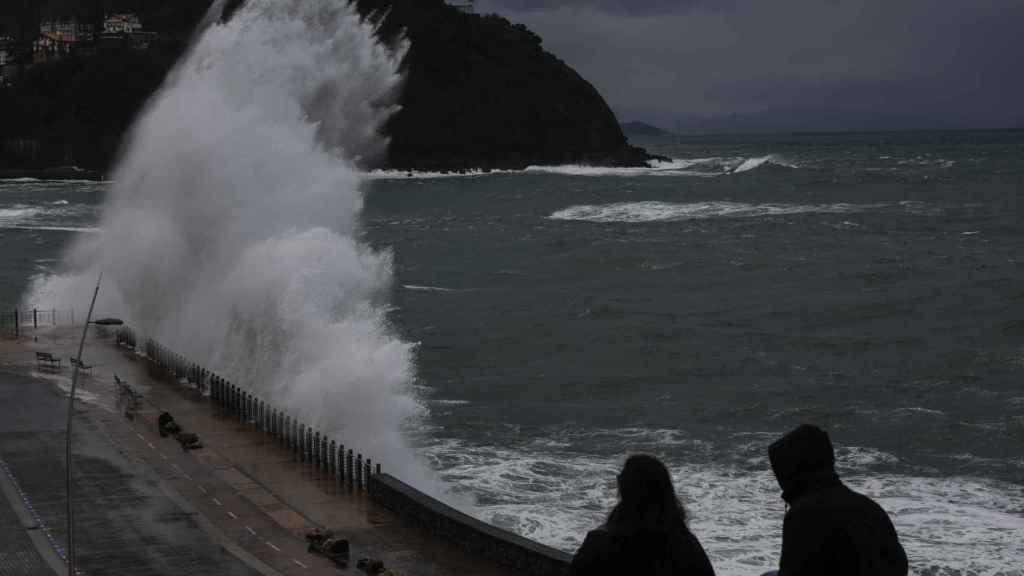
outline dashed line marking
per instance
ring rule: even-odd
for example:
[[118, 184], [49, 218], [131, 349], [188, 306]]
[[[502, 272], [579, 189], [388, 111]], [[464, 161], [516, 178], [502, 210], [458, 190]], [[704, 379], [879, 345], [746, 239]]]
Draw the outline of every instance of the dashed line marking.
[[197, 485], [199, 489], [203, 494], [207, 494], [208, 493], [206, 489], [201, 485]]
[[232, 519], [236, 520], [239, 518], [233, 512], [229, 511], [227, 511], [227, 513]]
[[136, 432], [136, 436], [141, 440], [145, 441], [145, 439], [141, 434], [137, 433]]
[[215, 498], [214, 498], [211, 500], [218, 506], [222, 506], [221, 500], [220, 502], [219, 499]]
[[308, 566], [298, 560], [293, 558], [292, 561], [294, 563], [302, 568], [306, 569]]
[[147, 443], [150, 448], [154, 450], [156, 449], [154, 445], [151, 443]]
[[160, 452], [160, 457], [164, 460], [168, 460], [168, 458], [165, 454], [161, 453]]
[[278, 552], [281, 552], [281, 549], [279, 548], [271, 542], [270, 541], [266, 541], [266, 545], [271, 548]]
[[245, 526], [245, 528], [251, 535], [255, 536], [257, 535], [255, 531], [249, 526]]

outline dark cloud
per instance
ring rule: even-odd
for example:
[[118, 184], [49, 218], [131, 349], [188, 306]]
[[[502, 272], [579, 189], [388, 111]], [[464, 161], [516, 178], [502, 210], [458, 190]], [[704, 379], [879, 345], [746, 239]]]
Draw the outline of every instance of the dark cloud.
[[781, 122], [812, 129], [815, 119], [828, 119], [823, 128], [940, 127], [1005, 127], [1024, 122], [1024, 78], [1018, 61], [1024, 53], [1024, 2], [1017, 0], [901, 0], [897, 2], [877, 0], [776, 0], [682, 1], [568, 0], [549, 2], [534, 0], [489, 0], [478, 3], [482, 11], [493, 11], [530, 26], [544, 38], [546, 48], [567, 61], [600, 89], [622, 119], [642, 119], [673, 127], [697, 117], [716, 116], [762, 118], [774, 116]]

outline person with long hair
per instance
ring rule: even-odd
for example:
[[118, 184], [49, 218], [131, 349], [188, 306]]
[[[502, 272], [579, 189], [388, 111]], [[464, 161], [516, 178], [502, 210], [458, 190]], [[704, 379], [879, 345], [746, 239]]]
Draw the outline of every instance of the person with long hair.
[[570, 576], [593, 576], [634, 574], [648, 576], [714, 576], [712, 565], [697, 538], [686, 525], [686, 512], [677, 496], [668, 470], [661, 461], [650, 455], [638, 454], [629, 457], [617, 478], [619, 501], [610, 513], [605, 524], [589, 533], [572, 560]]

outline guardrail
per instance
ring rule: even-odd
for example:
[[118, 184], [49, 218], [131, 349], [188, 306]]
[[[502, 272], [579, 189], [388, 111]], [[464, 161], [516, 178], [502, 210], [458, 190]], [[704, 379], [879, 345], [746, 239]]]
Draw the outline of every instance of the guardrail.
[[337, 481], [351, 488], [366, 490], [372, 476], [382, 472], [381, 464], [345, 445], [300, 420], [295, 416], [275, 407], [250, 389], [235, 383], [207, 369], [151, 339], [142, 340], [140, 347], [135, 333], [129, 328], [121, 328], [116, 335], [117, 343], [141, 352], [157, 367], [179, 380], [184, 379], [204, 394], [208, 394], [210, 401], [221, 410], [273, 438], [282, 446], [293, 452], [298, 460], [335, 477]]
[[530, 576], [562, 576], [567, 574], [572, 556], [471, 517], [381, 471], [381, 466], [301, 421], [292, 415], [275, 407], [250, 390], [200, 366], [151, 339], [146, 339], [139, 343], [135, 334], [130, 328], [122, 328], [115, 334], [118, 344], [143, 353], [153, 364], [179, 380], [184, 379], [209, 396], [211, 402], [221, 410], [269, 435], [294, 454], [299, 461], [312, 465], [336, 478], [338, 482], [353, 488], [366, 491], [371, 499], [434, 536], [449, 541], [470, 554], [488, 559]]
[[3, 307], [0, 311], [0, 333], [17, 338], [25, 330], [30, 327], [35, 328], [50, 326], [71, 326], [76, 325], [75, 309], [41, 308], [33, 308]]

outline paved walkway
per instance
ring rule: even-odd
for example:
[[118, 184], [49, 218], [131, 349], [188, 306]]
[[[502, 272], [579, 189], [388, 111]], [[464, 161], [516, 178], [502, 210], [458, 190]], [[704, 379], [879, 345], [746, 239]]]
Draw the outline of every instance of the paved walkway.
[[[326, 559], [307, 553], [303, 535], [315, 527], [326, 527], [351, 541], [353, 568], [357, 558], [370, 557], [382, 560], [386, 567], [401, 575], [513, 575], [511, 571], [469, 556], [457, 548], [408, 525], [361, 493], [337, 485], [334, 479], [294, 460], [291, 452], [234, 419], [218, 415], [212, 404], [190, 387], [162, 379], [147, 362], [117, 347], [112, 340], [90, 336], [83, 359], [96, 367], [81, 379], [79, 395], [84, 436], [105, 438], [108, 446], [116, 447], [133, 473], [143, 468], [154, 474], [156, 487], [179, 505], [207, 542], [217, 543], [252, 571], [268, 574], [336, 574], [339, 570]], [[52, 328], [16, 342], [0, 341], [0, 369], [31, 375], [35, 382], [49, 382], [49, 389], [66, 389], [71, 375], [67, 360], [74, 347], [74, 330]], [[184, 429], [199, 434], [205, 448], [185, 453], [172, 438], [161, 438], [156, 432], [156, 415], [168, 410]], [[112, 384], [114, 373], [144, 393], [144, 401], [131, 420], [125, 417]], [[64, 369], [35, 366], [34, 350], [48, 351], [64, 358]], [[184, 566], [166, 566], [170, 572], [203, 573]], [[90, 477], [81, 470], [84, 460], [77, 456], [79, 483]], [[155, 547], [167, 545], [157, 539], [152, 545], [139, 541], [132, 545]], [[80, 558], [87, 541], [84, 536], [78, 536]], [[63, 452], [50, 458], [62, 461]], [[57, 449], [48, 443], [47, 452]]]

